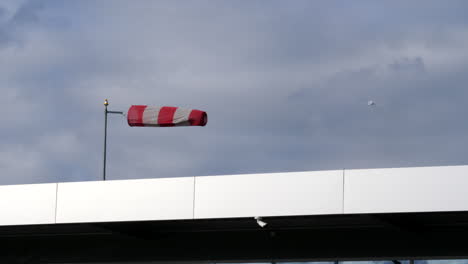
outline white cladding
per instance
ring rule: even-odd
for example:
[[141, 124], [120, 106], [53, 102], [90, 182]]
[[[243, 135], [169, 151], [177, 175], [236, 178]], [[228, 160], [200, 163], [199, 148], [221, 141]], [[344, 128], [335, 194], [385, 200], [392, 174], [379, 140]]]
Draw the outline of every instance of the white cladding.
[[56, 191], [57, 183], [51, 184], [41, 184], [19, 185], [0, 186], [0, 206], [1, 210], [0, 219], [0, 225], [22, 225], [45, 224], [51, 224], [55, 222]]
[[0, 186], [0, 225], [22, 225], [68, 223], [126, 221], [171, 220], [214, 218], [223, 218], [337, 214], [419, 212], [468, 211], [468, 166], [448, 166], [442, 167], [348, 170], [215, 176], [129, 180], [62, 183]]
[[339, 214], [343, 212], [342, 202], [343, 198], [343, 170], [338, 171], [300, 172], [286, 173], [254, 174], [223, 176], [212, 176], [196, 177], [195, 210], [194, 218], [216, 218], [295, 215]]
[[184, 219], [190, 219], [193, 215], [193, 177], [185, 178], [168, 178], [136, 180], [90, 182], [60, 183], [58, 189], [57, 218], [57, 223], [95, 222], [161, 220]]
[[463, 211], [468, 210], [468, 166], [451, 166], [449, 167], [431, 167], [409, 168], [383, 169], [349, 170], [345, 170], [345, 186], [344, 213], [350, 214], [359, 213], [427, 212], [434, 211]]

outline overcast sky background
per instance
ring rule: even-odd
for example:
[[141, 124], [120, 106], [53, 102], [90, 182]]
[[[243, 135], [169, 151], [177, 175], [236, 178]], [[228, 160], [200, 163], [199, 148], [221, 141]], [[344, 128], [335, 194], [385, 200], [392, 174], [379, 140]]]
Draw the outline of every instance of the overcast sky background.
[[[191, 1], [33, 1], [1, 0], [0, 6], [0, 108], [2, 119], [0, 126], [0, 184], [99, 180], [102, 168], [103, 100], [109, 97], [111, 110], [126, 110], [132, 104], [166, 105], [200, 109], [208, 112], [209, 120], [207, 127], [163, 128], [130, 128], [121, 116], [109, 116], [108, 157], [108, 179], [119, 179], [335, 169], [468, 164], [468, 28], [468, 1]], [[377, 103], [373, 108], [367, 105], [369, 99]]]

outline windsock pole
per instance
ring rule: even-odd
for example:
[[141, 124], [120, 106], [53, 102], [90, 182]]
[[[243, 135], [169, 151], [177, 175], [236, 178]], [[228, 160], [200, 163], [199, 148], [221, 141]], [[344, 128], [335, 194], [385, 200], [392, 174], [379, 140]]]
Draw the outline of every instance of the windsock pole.
[[105, 182], [106, 178], [106, 157], [107, 139], [107, 108], [108, 104], [109, 104], [107, 99], [105, 99], [104, 104], [105, 108], [104, 113], [105, 111], [104, 131], [104, 142], [103, 159], [103, 179]]
[[108, 99], [105, 99], [104, 104], [105, 108], [104, 113], [105, 113], [104, 126], [104, 141], [103, 160], [103, 179], [105, 182], [106, 178], [106, 162], [107, 136], [107, 116], [109, 113], [112, 114], [119, 114], [123, 115], [123, 112], [121, 111], [111, 111], [107, 110], [107, 108], [109, 104]]

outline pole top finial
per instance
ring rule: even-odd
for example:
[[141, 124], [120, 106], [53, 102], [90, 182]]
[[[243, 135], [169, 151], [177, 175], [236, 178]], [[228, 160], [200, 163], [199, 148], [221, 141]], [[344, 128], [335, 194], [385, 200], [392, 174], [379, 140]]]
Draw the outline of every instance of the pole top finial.
[[107, 106], [109, 105], [108, 99], [105, 99], [104, 101], [104, 105]]

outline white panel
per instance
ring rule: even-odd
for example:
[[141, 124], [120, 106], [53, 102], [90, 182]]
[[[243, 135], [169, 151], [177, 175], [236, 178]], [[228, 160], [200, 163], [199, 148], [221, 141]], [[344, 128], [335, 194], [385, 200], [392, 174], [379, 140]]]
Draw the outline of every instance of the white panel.
[[305, 172], [237, 175], [227, 176], [212, 176], [196, 177], [195, 202], [195, 218], [216, 218], [239, 217], [270, 216], [304, 215], [335, 214], [342, 213], [342, 199], [343, 189], [342, 182], [343, 176], [341, 171], [320, 171], [318, 172]]
[[468, 210], [468, 166], [451, 166], [447, 167], [430, 167], [386, 169], [345, 170], [345, 193], [344, 197], [345, 201], [345, 213], [375, 213], [398, 212], [455, 211]]
[[134, 180], [64, 183], [59, 183], [58, 192], [57, 223], [88, 222], [125, 221], [163, 220], [178, 219], [193, 219], [193, 201], [194, 177], [187, 177], [185, 178], [169, 178]]
[[56, 188], [57, 184], [51, 184], [12, 185], [0, 186], [0, 206], [1, 210], [0, 219], [0, 225], [22, 225], [45, 224], [52, 224], [55, 222]]

